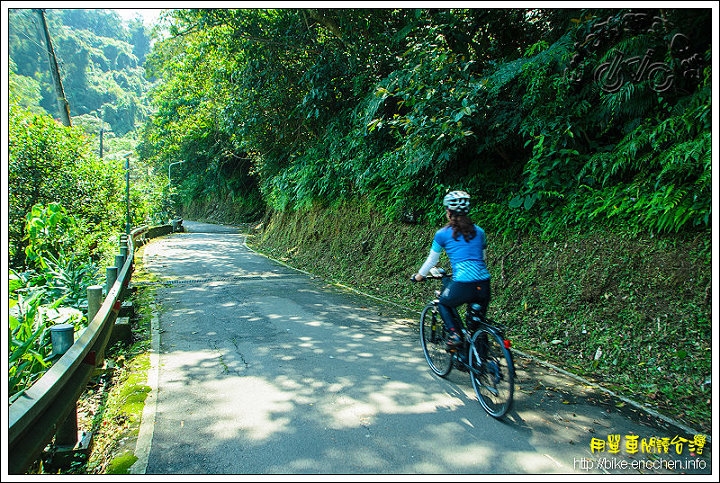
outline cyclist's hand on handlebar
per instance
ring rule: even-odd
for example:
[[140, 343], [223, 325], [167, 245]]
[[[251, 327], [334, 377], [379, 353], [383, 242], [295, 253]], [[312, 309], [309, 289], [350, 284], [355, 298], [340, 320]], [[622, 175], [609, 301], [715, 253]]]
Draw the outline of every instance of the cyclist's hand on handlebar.
[[437, 267], [433, 267], [430, 271], [430, 275], [434, 278], [441, 278], [446, 275], [446, 273], [444, 269]]

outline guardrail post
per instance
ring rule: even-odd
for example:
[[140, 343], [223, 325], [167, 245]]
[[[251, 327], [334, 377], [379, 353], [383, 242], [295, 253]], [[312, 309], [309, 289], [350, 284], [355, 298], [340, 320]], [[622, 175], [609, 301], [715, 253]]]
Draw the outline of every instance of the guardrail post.
[[[124, 256], [126, 260], [127, 257], [128, 251], [128, 235], [123, 233], [122, 233], [119, 238], [118, 244], [119, 250], [120, 255]], [[123, 265], [119, 265], [118, 267], [119, 271]]]
[[[77, 414], [77, 403], [75, 405], [66, 418], [57, 428], [55, 433], [54, 448], [49, 466], [54, 467], [68, 467], [76, 451], [89, 448], [89, 443], [84, 443], [87, 432], [78, 433]], [[51, 334], [52, 352], [53, 356], [60, 357], [67, 352], [74, 343], [75, 331], [75, 327], [71, 324], [57, 324], [50, 327]]]
[[115, 256], [115, 265], [118, 270], [118, 272], [120, 272], [125, 262], [125, 257], [120, 254]]
[[111, 291], [112, 287], [117, 279], [118, 271], [118, 267], [106, 267], [106, 278], [105, 293], [106, 295]]
[[[115, 264], [117, 268], [118, 272], [118, 277], [120, 273], [128, 258], [127, 253], [127, 247], [125, 247], [124, 253], [121, 247], [121, 254], [115, 256]], [[127, 294], [127, 290], [125, 285], [123, 285], [119, 293], [120, 299], [124, 299]], [[126, 281], [128, 280], [126, 276]]]
[[93, 320], [95, 316], [99, 311], [102, 304], [102, 293], [103, 287], [99, 285], [92, 285], [87, 288], [88, 310], [87, 317], [88, 324]]
[[54, 356], [61, 356], [74, 344], [74, 326], [71, 324], [56, 324], [50, 327], [51, 336], [52, 354]]

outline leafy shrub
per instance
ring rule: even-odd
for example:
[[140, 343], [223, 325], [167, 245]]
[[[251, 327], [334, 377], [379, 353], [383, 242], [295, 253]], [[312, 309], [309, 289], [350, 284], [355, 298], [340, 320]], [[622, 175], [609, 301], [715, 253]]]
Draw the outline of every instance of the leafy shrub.
[[66, 250], [73, 245], [76, 227], [75, 217], [67, 215], [60, 204], [52, 204], [46, 208], [36, 204], [28, 215], [26, 231], [28, 242], [26, 252], [33, 268], [24, 272], [10, 271], [9, 286], [9, 396], [11, 402], [36, 381], [53, 363], [50, 333], [50, 327], [55, 324], [70, 323], [78, 330], [88, 326], [83, 311], [88, 286], [99, 283], [99, 272], [97, 266], [90, 260], [83, 261], [74, 254], [66, 255]]
[[[124, 226], [124, 211], [122, 192], [123, 172], [119, 162], [111, 160], [99, 160], [90, 151], [87, 139], [80, 128], [69, 128], [61, 125], [47, 115], [36, 115], [11, 103], [9, 116], [8, 217], [8, 231], [10, 254], [10, 266], [22, 269], [25, 262], [26, 221], [34, 206], [40, 204], [46, 212], [45, 227], [29, 224], [30, 228], [39, 230], [34, 236], [42, 237], [41, 231], [48, 229], [63, 231], [62, 236], [72, 237], [72, 246], [66, 246], [66, 250], [75, 252], [79, 255], [99, 258], [106, 247], [104, 241], [110, 233], [121, 231]], [[75, 218], [74, 226], [64, 225], [70, 221], [56, 208], [60, 205]]]
[[11, 271], [9, 282], [9, 325], [8, 394], [10, 404], [40, 378], [52, 364], [53, 358], [50, 331], [50, 327], [55, 324], [69, 323], [80, 328], [83, 316], [80, 310], [69, 307], [61, 307], [64, 296], [50, 301], [51, 296], [46, 287], [34, 285], [35, 282]]

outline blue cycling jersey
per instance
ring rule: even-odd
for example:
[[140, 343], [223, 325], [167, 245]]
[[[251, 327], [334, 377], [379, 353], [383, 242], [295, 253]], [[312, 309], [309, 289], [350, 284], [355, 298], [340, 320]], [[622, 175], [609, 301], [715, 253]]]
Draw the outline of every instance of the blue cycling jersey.
[[470, 282], [490, 279], [490, 273], [485, 262], [483, 253], [487, 246], [486, 236], [483, 229], [475, 224], [476, 236], [472, 239], [466, 242], [463, 236], [459, 235], [457, 239], [453, 239], [453, 231], [451, 227], [446, 226], [436, 231], [431, 250], [438, 253], [445, 250], [450, 260], [454, 281], [463, 282]]

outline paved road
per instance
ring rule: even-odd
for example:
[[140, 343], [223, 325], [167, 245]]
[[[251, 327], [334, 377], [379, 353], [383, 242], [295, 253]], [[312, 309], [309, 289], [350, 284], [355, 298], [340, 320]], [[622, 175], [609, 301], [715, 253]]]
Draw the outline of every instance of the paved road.
[[[517, 355], [518, 376], [514, 409], [503, 422], [488, 416], [477, 402], [467, 374], [454, 370], [446, 380], [433, 375], [425, 363], [418, 339], [416, 314], [330, 284], [255, 253], [244, 245], [244, 237], [236, 227], [185, 222], [186, 231], [151, 241], [143, 250], [143, 265], [163, 282], [156, 291], [157, 315], [153, 325], [153, 351], [149, 382], [153, 389], [147, 401], [136, 452], [139, 460], [130, 470], [140, 474], [315, 474], [319, 475], [496, 474], [712, 474], [709, 444], [700, 456], [691, 454], [687, 442], [682, 449], [671, 445], [667, 454], [631, 453], [632, 435], [651, 443], [656, 438], [696, 438], [692, 430], [654, 416], [530, 358]], [[620, 436], [619, 453], [612, 453], [613, 434]], [[680, 463], [691, 468], [678, 470]]]

